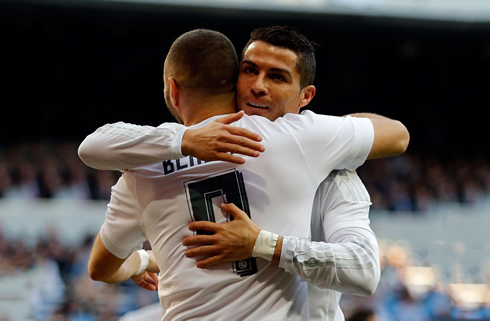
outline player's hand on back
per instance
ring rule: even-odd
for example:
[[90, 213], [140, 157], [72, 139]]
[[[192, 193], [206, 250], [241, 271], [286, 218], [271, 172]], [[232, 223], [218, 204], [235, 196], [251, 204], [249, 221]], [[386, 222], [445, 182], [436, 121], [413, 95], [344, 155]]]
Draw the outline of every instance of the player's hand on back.
[[226, 161], [238, 164], [243, 164], [246, 160], [231, 154], [239, 154], [254, 157], [258, 157], [265, 149], [263, 145], [259, 143], [262, 139], [259, 135], [247, 129], [228, 125], [244, 117], [244, 112], [240, 112], [228, 115], [217, 119], [202, 128], [196, 129], [189, 129], [185, 131], [182, 141], [182, 152], [185, 156], [189, 155], [204, 161], [213, 161], [217, 160]]
[[183, 245], [188, 247], [185, 253], [187, 257], [195, 257], [202, 256], [206, 257], [197, 262], [197, 267], [201, 268], [205, 268], [225, 262], [240, 261], [251, 257], [257, 237], [261, 231], [244, 211], [239, 209], [236, 205], [230, 203], [221, 205], [222, 210], [230, 214], [234, 217], [233, 221], [226, 223], [217, 223], [206, 221], [197, 221], [189, 223], [189, 229], [194, 231], [199, 230], [209, 231], [216, 234], [210, 235], [194, 235], [183, 238]]

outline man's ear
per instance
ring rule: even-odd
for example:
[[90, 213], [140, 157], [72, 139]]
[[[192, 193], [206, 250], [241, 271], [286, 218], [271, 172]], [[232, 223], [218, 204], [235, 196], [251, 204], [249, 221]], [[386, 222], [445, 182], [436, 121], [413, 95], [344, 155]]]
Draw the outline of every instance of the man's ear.
[[299, 106], [300, 108], [304, 107], [310, 103], [310, 102], [313, 98], [315, 96], [316, 90], [315, 86], [311, 85], [305, 87], [301, 90], [300, 97]]
[[168, 81], [170, 88], [170, 98], [173, 105], [178, 111], [180, 106], [179, 101], [179, 87], [177, 83], [174, 78], [169, 77], [168, 80]]

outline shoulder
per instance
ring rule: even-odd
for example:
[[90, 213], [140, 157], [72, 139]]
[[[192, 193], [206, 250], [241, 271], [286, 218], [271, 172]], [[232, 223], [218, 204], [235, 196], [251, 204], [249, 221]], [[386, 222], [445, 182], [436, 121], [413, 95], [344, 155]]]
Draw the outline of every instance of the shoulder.
[[337, 123], [344, 122], [346, 118], [337, 116], [317, 114], [309, 110], [305, 110], [298, 114], [289, 113], [284, 115], [284, 116], [277, 119], [276, 122], [280, 121], [301, 122], [312, 122], [316, 121]]
[[304, 131], [316, 132], [335, 136], [342, 135], [338, 137], [345, 138], [345, 135], [353, 135], [364, 131], [363, 127], [367, 126], [366, 122], [371, 122], [367, 119], [359, 118], [348, 116], [343, 117], [339, 116], [325, 115], [317, 114], [308, 110], [303, 112], [300, 114], [287, 114], [277, 119], [274, 123], [286, 123], [291, 125], [301, 127]]
[[311, 137], [313, 134], [313, 137], [322, 137], [322, 141], [326, 137], [334, 137], [344, 126], [346, 119], [341, 117], [317, 114], [310, 111], [307, 111], [300, 114], [295, 114], [289, 113], [275, 120], [274, 123], [277, 126], [288, 128], [302, 136]]

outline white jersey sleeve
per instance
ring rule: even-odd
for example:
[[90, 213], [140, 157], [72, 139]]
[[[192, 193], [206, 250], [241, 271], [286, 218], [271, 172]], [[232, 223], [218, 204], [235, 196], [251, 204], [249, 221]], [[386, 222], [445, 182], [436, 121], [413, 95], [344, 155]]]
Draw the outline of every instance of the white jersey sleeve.
[[332, 168], [354, 170], [363, 164], [372, 148], [374, 140], [374, 128], [370, 119], [366, 118], [358, 118], [349, 116], [345, 117], [341, 117], [318, 115], [310, 111], [306, 111], [301, 114], [302, 117], [290, 114], [285, 115], [284, 119], [292, 123], [291, 130], [302, 149], [312, 171], [316, 177], [322, 180], [331, 172]]
[[107, 124], [99, 128], [93, 133], [86, 137], [79, 147], [79, 156], [86, 165], [93, 168], [103, 170], [124, 170], [157, 163], [165, 160], [182, 158], [181, 147], [182, 138], [187, 127], [176, 123], [165, 123], [157, 127], [136, 125], [122, 122], [118, 122], [113, 124]]
[[[307, 281], [321, 288], [327, 288], [340, 292], [361, 295], [369, 295], [374, 292], [379, 281], [380, 271], [379, 250], [376, 238], [369, 225], [369, 208], [371, 204], [367, 191], [355, 172], [343, 170], [332, 172], [319, 188], [315, 197], [312, 222], [312, 237], [316, 242], [289, 236], [284, 236], [280, 266], [290, 273], [300, 276], [303, 281]], [[320, 237], [319, 231], [324, 231]]]
[[126, 258], [133, 252], [141, 249], [146, 238], [140, 224], [138, 208], [138, 203], [132, 192], [131, 183], [131, 173], [125, 172], [119, 179], [117, 183], [112, 187], [111, 198], [106, 214], [105, 220], [100, 230], [100, 236], [103, 244], [109, 252], [122, 259]]

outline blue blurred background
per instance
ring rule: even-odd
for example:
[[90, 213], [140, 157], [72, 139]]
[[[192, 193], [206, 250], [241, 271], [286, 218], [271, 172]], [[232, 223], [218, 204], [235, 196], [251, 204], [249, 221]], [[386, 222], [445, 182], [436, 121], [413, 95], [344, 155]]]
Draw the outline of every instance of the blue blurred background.
[[2, 111], [0, 134], [0, 320], [116, 320], [126, 312], [156, 302], [156, 293], [140, 290], [130, 282], [114, 287], [88, 280], [86, 265], [93, 237], [102, 223], [111, 188], [120, 174], [116, 172], [90, 170], [79, 160], [76, 151], [84, 137], [105, 123], [121, 121], [155, 126], [172, 119], [164, 104], [162, 76], [163, 61], [172, 41], [181, 34], [195, 28], [207, 28], [221, 31], [230, 38], [240, 53], [253, 29], [268, 25], [291, 25], [317, 43], [317, 95], [308, 107], [318, 113], [337, 115], [368, 111], [401, 120], [410, 130], [411, 142], [407, 153], [397, 158], [369, 161], [358, 171], [372, 197], [371, 223], [380, 243], [383, 265], [382, 280], [374, 296], [367, 298], [344, 295], [341, 304], [347, 319], [357, 320], [362, 311], [371, 311], [378, 321], [490, 319], [490, 165], [486, 116], [490, 86], [490, 2], [482, 0], [282, 0], [200, 1], [140, 0], [126, 1], [52, 0], [10, 1], [0, 0]]

